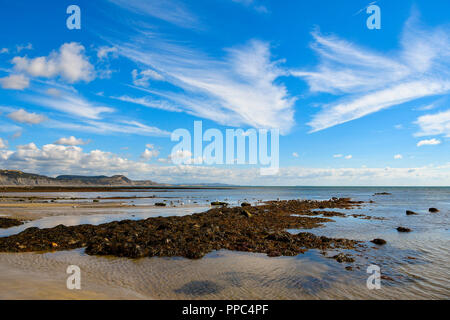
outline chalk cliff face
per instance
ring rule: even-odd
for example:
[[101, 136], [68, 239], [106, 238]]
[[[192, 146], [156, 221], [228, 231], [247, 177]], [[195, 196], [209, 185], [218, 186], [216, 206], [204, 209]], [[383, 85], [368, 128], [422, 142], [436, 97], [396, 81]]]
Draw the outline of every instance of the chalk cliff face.
[[157, 183], [148, 180], [142, 181], [133, 181], [122, 175], [118, 175], [110, 177], [104, 176], [81, 176], [67, 175], [59, 176], [55, 178], [12, 170], [0, 170], [0, 185], [3, 186], [135, 186], [142, 186], [157, 185]]

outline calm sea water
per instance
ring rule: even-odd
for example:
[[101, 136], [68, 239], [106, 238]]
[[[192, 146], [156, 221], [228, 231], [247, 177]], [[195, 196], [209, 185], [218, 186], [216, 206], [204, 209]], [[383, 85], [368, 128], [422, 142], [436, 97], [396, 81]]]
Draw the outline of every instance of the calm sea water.
[[[168, 190], [115, 193], [43, 193], [42, 196], [86, 197], [91, 198], [110, 196], [157, 196], [153, 199], [116, 200], [136, 205], [130, 209], [119, 209], [113, 214], [108, 211], [89, 216], [70, 215], [44, 218], [19, 227], [0, 231], [0, 236], [5, 236], [19, 232], [30, 226], [51, 227], [61, 224], [71, 225], [88, 223], [97, 224], [123, 219], [142, 219], [153, 216], [183, 215], [208, 209], [209, 202], [217, 200], [228, 202], [233, 205], [245, 201], [256, 203], [261, 200], [288, 199], [328, 199], [332, 197], [349, 197], [355, 200], [374, 201], [354, 210], [344, 210], [345, 213], [357, 213], [383, 218], [387, 220], [366, 220], [354, 218], [334, 218], [322, 228], [306, 230], [315, 234], [366, 241], [369, 247], [376, 247], [367, 241], [381, 237], [389, 242], [385, 246], [369, 250], [360, 257], [357, 252], [349, 252], [355, 255], [354, 271], [345, 271], [345, 266], [323, 256], [315, 250], [296, 257], [268, 258], [263, 255], [222, 251], [213, 253], [201, 260], [148, 258], [133, 262], [128, 259], [89, 257], [80, 250], [64, 253], [51, 253], [39, 256], [38, 260], [47, 259], [44, 265], [48, 268], [62, 259], [75, 260], [96, 275], [92, 281], [100, 281], [102, 272], [108, 272], [108, 282], [117, 283], [146, 297], [165, 298], [228, 298], [232, 299], [259, 298], [283, 299], [322, 298], [450, 299], [450, 188], [438, 187], [434, 188], [414, 187], [270, 187], [258, 188], [250, 187], [227, 189]], [[382, 274], [393, 280], [383, 280], [381, 290], [368, 290], [366, 286], [367, 275], [366, 270], [370, 264], [380, 265]], [[139, 208], [163, 200], [178, 207], [159, 209]], [[399, 226], [411, 228], [413, 232], [405, 234], [396, 232]], [[418, 215], [406, 217], [406, 210], [416, 211]], [[438, 208], [440, 213], [428, 213], [430, 207]], [[381, 192], [387, 192], [391, 195], [374, 195]], [[12, 261], [18, 257], [8, 256]], [[288, 230], [294, 233], [299, 230]]]

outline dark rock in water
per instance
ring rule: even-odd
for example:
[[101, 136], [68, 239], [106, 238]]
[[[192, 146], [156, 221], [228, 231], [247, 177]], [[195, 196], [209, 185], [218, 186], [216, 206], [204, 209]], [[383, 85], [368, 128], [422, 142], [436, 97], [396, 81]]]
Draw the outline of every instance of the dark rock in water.
[[377, 239], [379, 238], [372, 240], [371, 242], [378, 245], [385, 245], [387, 243], [386, 240], [382, 239]]
[[0, 217], [0, 228], [10, 228], [16, 226], [22, 225], [23, 223], [24, 222], [15, 219]]
[[409, 210], [407, 210], [406, 213], [406, 215], [417, 215], [417, 213]]
[[432, 213], [436, 213], [440, 211], [436, 208], [429, 208], [429, 212]]
[[211, 205], [214, 206], [228, 206], [228, 203], [224, 202], [219, 202], [215, 201], [217, 202], [211, 202]]
[[408, 228], [402, 227], [398, 227], [397, 230], [399, 232], [405, 232], [403, 233], [411, 232], [412, 230]]
[[159, 206], [164, 207], [166, 206], [166, 203], [155, 203], [155, 206]]
[[241, 207], [249, 207], [252, 205], [250, 203], [244, 202], [241, 204]]
[[386, 275], [381, 275], [381, 279], [389, 281], [394, 281], [394, 279], [393, 278]]
[[390, 193], [386, 192], [380, 192], [382, 193], [377, 193], [373, 194], [376, 196], [381, 195], [393, 195]]
[[340, 254], [333, 256], [333, 260], [334, 258], [337, 262], [341, 263], [345, 262], [349, 263], [353, 263], [355, 260], [349, 255], [343, 254], [345, 253], [340, 253]]

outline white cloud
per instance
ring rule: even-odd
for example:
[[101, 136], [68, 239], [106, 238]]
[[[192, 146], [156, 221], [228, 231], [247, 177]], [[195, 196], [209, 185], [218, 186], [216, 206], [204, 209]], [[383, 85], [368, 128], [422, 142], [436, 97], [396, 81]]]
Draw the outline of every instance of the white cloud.
[[269, 13], [269, 11], [265, 5], [260, 4], [258, 0], [232, 0], [232, 2], [238, 3], [250, 8], [260, 13]]
[[353, 158], [353, 156], [352, 155], [348, 155], [344, 156], [343, 154], [335, 154], [334, 153], [333, 158], [340, 159], [338, 158], [343, 158], [349, 160]]
[[58, 52], [54, 51], [47, 57], [39, 57], [32, 59], [25, 57], [17, 57], [13, 58], [12, 63], [14, 64], [15, 70], [28, 73], [30, 76], [37, 77], [51, 78], [59, 76], [70, 83], [81, 81], [89, 82], [94, 79], [94, 68], [84, 54], [85, 48], [81, 45], [72, 41], [71, 43], [66, 43], [61, 46]]
[[29, 87], [29, 79], [25, 76], [21, 74], [12, 74], [6, 77], [0, 78], [0, 84], [4, 90], [5, 89], [22, 90]]
[[181, 166], [167, 165], [152, 165], [146, 162], [134, 161], [121, 157], [113, 153], [100, 150], [85, 152], [80, 147], [72, 146], [44, 145], [41, 149], [32, 143], [27, 145], [18, 147], [17, 150], [0, 150], [0, 167], [5, 168], [22, 170], [55, 176], [60, 174], [105, 175], [123, 174], [133, 179], [150, 179], [162, 183], [210, 182], [249, 185], [323, 185], [349, 186], [424, 185], [430, 186], [435, 185], [446, 186], [450, 184], [450, 163], [438, 166], [428, 166], [409, 168], [341, 168], [337, 169], [323, 168], [307, 168], [295, 167], [281, 168], [278, 174], [273, 176], [261, 176], [258, 168], [249, 169], [240, 167], [214, 167], [186, 165]]
[[299, 154], [297, 152], [293, 152], [292, 156], [296, 158], [300, 157], [299, 156]]
[[164, 100], [163, 101], [154, 99], [147, 97], [135, 98], [127, 96], [122, 96], [118, 97], [110, 97], [110, 98], [122, 101], [140, 105], [151, 108], [169, 111], [174, 112], [180, 112], [183, 110], [173, 105], [174, 104]]
[[7, 141], [2, 139], [1, 137], [0, 140], [0, 149], [4, 149], [7, 148]]
[[437, 145], [441, 144], [441, 141], [434, 138], [432, 139], [426, 140], [422, 140], [417, 143], [417, 145], [418, 147], [430, 145]]
[[55, 142], [53, 143], [56, 145], [75, 146], [84, 145], [88, 143], [88, 141], [83, 141], [85, 140], [75, 138], [74, 136], [71, 136], [67, 138], [65, 137], [63, 137], [59, 139]]
[[180, 27], [198, 29], [199, 25], [198, 19], [189, 11], [185, 4], [177, 0], [153, 0], [149, 1], [131, 0], [108, 0], [111, 2], [121, 7], [141, 15], [146, 15], [166, 21]]
[[152, 144], [146, 144], [146, 148], [150, 149], [154, 149], [154, 145]]
[[136, 121], [107, 122], [87, 120], [81, 123], [73, 122], [65, 122], [52, 120], [46, 122], [45, 125], [50, 128], [77, 131], [85, 133], [85, 132], [108, 135], [109, 134], [132, 134], [146, 136], [158, 136], [163, 137], [170, 136], [171, 133], [153, 126], [149, 126]]
[[401, 50], [395, 53], [381, 53], [369, 50], [333, 36], [324, 36], [317, 32], [313, 32], [314, 42], [311, 48], [316, 51], [320, 58], [320, 64], [313, 70], [297, 70], [291, 71], [292, 75], [303, 78], [308, 82], [311, 92], [321, 92], [333, 94], [339, 97], [337, 101], [324, 106], [322, 111], [315, 115], [309, 123], [312, 132], [321, 130], [366, 116], [372, 113], [424, 97], [445, 94], [450, 92], [450, 62], [448, 51], [450, 47], [449, 31], [446, 27], [429, 30], [417, 27], [418, 23], [414, 17], [406, 23], [401, 40]]
[[246, 125], [258, 128], [279, 128], [282, 134], [288, 133], [294, 124], [294, 108], [295, 99], [289, 97], [286, 87], [275, 80], [286, 74], [280, 67], [281, 61], [272, 61], [269, 43], [254, 40], [241, 47], [237, 47], [226, 50], [228, 54], [225, 59], [221, 60], [212, 59], [197, 51], [151, 39], [145, 43], [146, 47], [139, 47], [128, 44], [120, 46], [119, 52], [130, 59], [153, 68], [160, 73], [164, 74], [165, 80], [178, 87], [182, 88], [184, 93], [165, 92], [154, 90], [148, 92], [174, 102], [187, 112], [196, 116], [213, 120], [221, 124], [237, 126]]
[[157, 72], [151, 69], [149, 69], [143, 70], [139, 72], [138, 70], [134, 69], [132, 72], [133, 84], [137, 86], [149, 87], [149, 80], [155, 80], [160, 81], [165, 80], [163, 76]]
[[141, 158], [146, 160], [150, 160], [150, 159], [158, 156], [159, 155], [159, 151], [155, 150], [144, 149], [146, 150], [142, 153]]
[[5, 54], [9, 53], [9, 49], [7, 48], [3, 48], [1, 49], [0, 50], [0, 54]]
[[113, 108], [103, 106], [99, 106], [87, 100], [79, 95], [65, 91], [58, 94], [55, 92], [50, 92], [46, 91], [47, 96], [40, 95], [24, 96], [25, 100], [44, 107], [54, 109], [69, 114], [93, 120], [100, 119], [103, 113], [111, 113], [115, 111]]
[[400, 154], [398, 154], [394, 156], [394, 159], [398, 160], [403, 159], [403, 156]]
[[30, 43], [29, 43], [25, 45], [17, 45], [16, 48], [17, 52], [19, 53], [24, 50], [32, 50], [33, 48], [32, 44]]
[[97, 58], [101, 60], [106, 59], [111, 53], [114, 57], [117, 52], [118, 51], [116, 47], [111, 47], [103, 46], [97, 49]]
[[23, 123], [34, 124], [38, 124], [43, 122], [48, 119], [44, 116], [36, 113], [30, 113], [24, 110], [25, 109], [22, 109], [15, 111], [8, 114], [8, 117], [13, 120], [17, 122]]
[[445, 111], [433, 114], [429, 114], [419, 117], [415, 123], [420, 127], [420, 131], [415, 136], [422, 136], [443, 135], [446, 137], [450, 137], [450, 109]]

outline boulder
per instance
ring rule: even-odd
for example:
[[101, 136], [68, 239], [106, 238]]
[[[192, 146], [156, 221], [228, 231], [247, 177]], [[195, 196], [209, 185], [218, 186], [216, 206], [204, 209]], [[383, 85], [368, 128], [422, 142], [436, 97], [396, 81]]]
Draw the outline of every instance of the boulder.
[[382, 239], [377, 239], [379, 238], [372, 240], [371, 242], [378, 245], [385, 245], [387, 243], [386, 240]]

